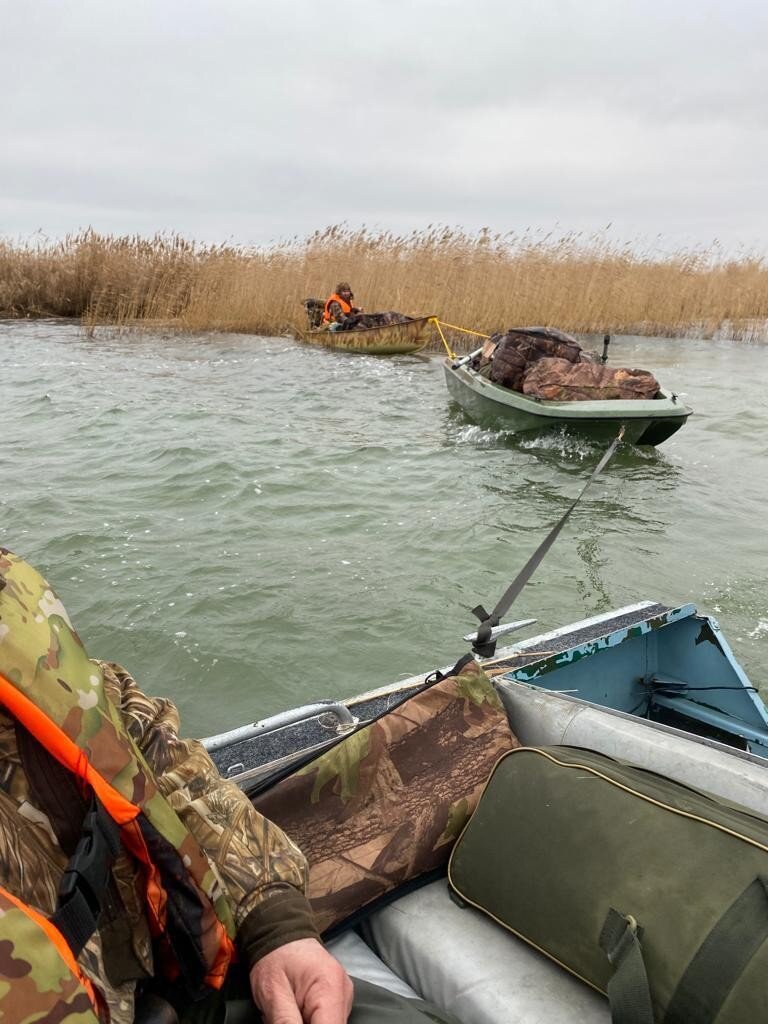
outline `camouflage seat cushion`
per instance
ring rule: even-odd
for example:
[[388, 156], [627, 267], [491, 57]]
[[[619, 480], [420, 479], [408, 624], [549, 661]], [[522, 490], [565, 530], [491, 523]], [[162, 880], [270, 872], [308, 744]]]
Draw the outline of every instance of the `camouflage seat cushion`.
[[518, 745], [494, 687], [474, 660], [460, 671], [415, 694], [379, 719], [352, 734], [254, 800], [257, 809], [284, 829], [303, 851], [309, 863], [309, 898], [322, 933], [402, 884], [446, 864], [454, 841], [474, 808], [487, 778], [500, 754]]

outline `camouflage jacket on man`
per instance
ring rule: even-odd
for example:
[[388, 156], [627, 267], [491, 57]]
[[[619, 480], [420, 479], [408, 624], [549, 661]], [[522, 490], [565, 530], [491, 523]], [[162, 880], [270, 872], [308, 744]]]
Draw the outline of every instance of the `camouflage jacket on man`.
[[352, 306], [349, 313], [345, 313], [340, 303], [335, 300], [328, 305], [328, 312], [331, 322], [343, 324], [350, 318], [356, 317], [360, 313], [360, 309], [356, 306]]
[[[281, 830], [258, 813], [235, 783], [223, 779], [200, 742], [179, 738], [179, 714], [170, 700], [145, 696], [124, 668], [103, 663], [105, 693], [119, 710], [125, 727], [153, 771], [160, 790], [207, 855], [225, 890], [237, 928], [237, 946], [249, 965], [277, 947], [298, 938], [318, 936], [305, 894], [307, 875], [305, 858]], [[54, 912], [60, 880], [68, 858], [60, 847], [48, 816], [36, 805], [19, 754], [15, 723], [0, 707], [0, 883], [21, 900], [48, 916]], [[120, 911], [91, 938], [79, 956], [80, 966], [104, 996], [112, 1024], [128, 1024], [133, 1020], [135, 983], [154, 974], [152, 946], [132, 860], [123, 853], [112, 868]]]

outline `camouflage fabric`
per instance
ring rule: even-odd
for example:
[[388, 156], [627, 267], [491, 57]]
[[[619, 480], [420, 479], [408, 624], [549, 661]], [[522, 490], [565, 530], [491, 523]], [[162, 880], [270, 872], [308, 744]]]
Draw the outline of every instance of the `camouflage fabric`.
[[328, 310], [330, 322], [345, 325], [348, 319], [356, 317], [360, 312], [359, 308], [355, 306], [351, 306], [351, 312], [345, 313], [340, 303], [336, 301], [332, 301], [328, 306]]
[[367, 313], [351, 314], [338, 321], [341, 330], [355, 330], [366, 329], [408, 322], [413, 318], [395, 311], [387, 311], [378, 313]]
[[[271, 949], [280, 944], [279, 913], [289, 903], [305, 908], [304, 936], [316, 935], [303, 892], [307, 879], [305, 858], [275, 825], [262, 819], [236, 784], [223, 780], [200, 742], [179, 738], [179, 714], [170, 700], [146, 696], [127, 671], [115, 665], [88, 660], [58, 598], [41, 577], [8, 551], [0, 548], [0, 673], [20, 685], [30, 676], [35, 680], [34, 701], [39, 704], [47, 687], [67, 698], [70, 689], [77, 695], [77, 706], [63, 717], [65, 731], [92, 727], [84, 741], [92, 756], [110, 756], [104, 772], [122, 786], [130, 770], [146, 789], [128, 788], [137, 800], [149, 793], [154, 804], [165, 803], [165, 817], [174, 822], [175, 834], [192, 837], [211, 877], [218, 905], [237, 929], [238, 943], [247, 942], [249, 934], [261, 934], [268, 919]], [[0, 706], [0, 884], [47, 916], [54, 912], [61, 877], [68, 859], [45, 812], [33, 799], [18, 748], [13, 718]], [[123, 853], [112, 870], [128, 922], [137, 978], [153, 974], [155, 967], [143, 888], [134, 858]], [[128, 1024], [132, 1019], [135, 981], [114, 981], [105, 965], [102, 935], [97, 931], [82, 951], [79, 962], [107, 1001], [112, 1024]], [[37, 646], [25, 656], [23, 632], [33, 624]], [[122, 735], [130, 750], [107, 741]], [[261, 946], [248, 961], [269, 950]]]
[[[78, 748], [84, 751], [97, 772], [88, 778], [100, 799], [123, 829], [122, 841], [138, 859], [147, 860], [146, 844], [134, 823], [139, 807], [163, 839], [177, 850], [200, 898], [198, 933], [207, 972], [223, 981], [231, 947], [221, 925], [233, 937], [234, 927], [230, 906], [203, 850], [159, 791], [151, 770], [123, 727], [118, 708], [105, 696], [103, 668], [89, 659], [59, 599], [36, 570], [9, 552], [0, 554], [0, 614], [1, 618], [0, 673], [3, 677], [2, 700], [33, 734], [38, 726], [26, 707], [39, 711]], [[154, 933], [160, 936], [166, 931], [166, 905], [159, 901], [146, 903]], [[101, 788], [102, 779], [109, 785]]]
[[322, 327], [325, 304], [323, 300], [315, 298], [304, 299], [302, 304], [306, 312], [309, 329], [317, 329]]
[[523, 379], [523, 393], [545, 400], [564, 402], [571, 401], [653, 399], [659, 390], [658, 380], [649, 372], [637, 369], [614, 368], [595, 363], [572, 363], [562, 359], [543, 359], [529, 368]]
[[579, 363], [583, 357], [582, 349], [574, 337], [554, 329], [538, 328], [509, 329], [504, 335], [495, 335], [490, 339], [494, 346], [491, 356], [490, 378], [493, 382], [517, 391], [522, 391], [523, 378], [529, 368], [540, 360], [550, 358], [564, 359], [572, 363]]
[[35, 917], [0, 888], [0, 1019], [7, 1024], [97, 1024], [98, 1018], [90, 995], [77, 973], [76, 965], [67, 963]]
[[452, 845], [475, 806], [488, 775], [501, 754], [519, 745], [512, 733], [498, 695], [476, 662], [471, 662], [460, 672], [422, 691], [374, 723], [353, 734], [255, 800], [259, 811], [277, 822], [301, 846], [309, 862], [309, 897], [322, 932], [398, 885], [446, 863]]

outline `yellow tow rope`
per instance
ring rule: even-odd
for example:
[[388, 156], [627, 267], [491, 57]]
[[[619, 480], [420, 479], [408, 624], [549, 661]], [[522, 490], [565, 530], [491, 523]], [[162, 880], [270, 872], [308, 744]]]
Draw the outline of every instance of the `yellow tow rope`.
[[483, 333], [461, 327], [441, 321], [436, 317], [431, 317], [430, 322], [434, 324], [440, 336], [449, 357], [453, 360], [457, 359], [457, 354], [451, 348], [443, 332], [442, 326], [452, 330], [486, 339], [492, 336]]

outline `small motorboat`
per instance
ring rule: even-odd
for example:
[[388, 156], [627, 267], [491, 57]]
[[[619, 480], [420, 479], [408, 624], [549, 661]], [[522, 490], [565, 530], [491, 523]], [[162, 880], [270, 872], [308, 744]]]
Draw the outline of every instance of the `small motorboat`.
[[597, 440], [610, 440], [624, 427], [624, 441], [638, 445], [657, 445], [665, 441], [683, 426], [692, 412], [675, 394], [660, 390], [654, 399], [563, 401], [548, 401], [529, 396], [493, 382], [471, 367], [480, 350], [463, 357], [445, 360], [444, 367], [447, 387], [452, 398], [470, 418], [477, 422], [518, 433], [563, 429]]

